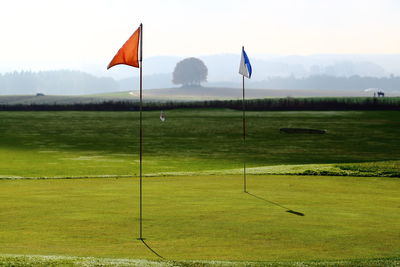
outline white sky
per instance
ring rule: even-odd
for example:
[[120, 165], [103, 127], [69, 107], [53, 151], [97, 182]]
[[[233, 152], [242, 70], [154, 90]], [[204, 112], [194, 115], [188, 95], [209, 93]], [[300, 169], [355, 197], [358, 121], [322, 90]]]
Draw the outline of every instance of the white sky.
[[239, 53], [243, 44], [249, 54], [303, 55], [312, 54], [379, 54], [400, 53], [400, 1], [394, 0], [139, 0], [0, 0], [0, 71], [27, 69], [31, 70], [68, 68], [76, 69], [93, 64], [108, 64], [112, 57], [142, 21], [144, 25], [144, 56], [194, 56], [223, 53]]

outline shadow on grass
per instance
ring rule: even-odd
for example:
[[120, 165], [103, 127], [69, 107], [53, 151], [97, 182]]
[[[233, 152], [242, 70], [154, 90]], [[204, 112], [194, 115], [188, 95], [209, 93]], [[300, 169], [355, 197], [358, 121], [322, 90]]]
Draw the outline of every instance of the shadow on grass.
[[166, 259], [164, 257], [159, 254], [147, 244], [143, 238], [139, 238], [138, 240], [140, 240], [151, 252], [157, 256], [162, 259]]
[[246, 191], [245, 193], [247, 193], [249, 195], [264, 201], [270, 204], [272, 204], [276, 206], [280, 207], [286, 210], [286, 212], [300, 216], [305, 216], [305, 214], [303, 213], [292, 210], [278, 203], [268, 200], [253, 194]]

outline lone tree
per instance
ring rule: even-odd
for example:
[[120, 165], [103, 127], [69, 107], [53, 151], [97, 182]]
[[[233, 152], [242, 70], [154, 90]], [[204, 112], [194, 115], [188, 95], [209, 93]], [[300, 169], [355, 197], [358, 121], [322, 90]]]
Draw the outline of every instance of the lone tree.
[[172, 82], [175, 84], [181, 84], [184, 86], [200, 86], [201, 81], [202, 83], [207, 81], [208, 70], [205, 64], [201, 60], [197, 58], [191, 57], [192, 58], [187, 58], [177, 63], [173, 73], [173, 78]]

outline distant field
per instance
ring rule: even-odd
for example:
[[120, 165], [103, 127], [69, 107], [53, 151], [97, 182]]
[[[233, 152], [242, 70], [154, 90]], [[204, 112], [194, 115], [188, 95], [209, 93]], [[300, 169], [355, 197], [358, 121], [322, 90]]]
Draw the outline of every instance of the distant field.
[[[166, 112], [167, 119], [164, 123], [159, 120], [159, 111], [144, 112], [144, 173], [156, 175], [164, 173], [208, 172], [240, 169], [245, 158], [248, 168], [258, 168], [268, 166], [281, 166], [277, 173], [286, 173], [282, 165], [323, 164], [333, 164], [400, 160], [400, 143], [397, 138], [400, 134], [400, 111], [300, 112], [247, 112], [248, 134], [246, 150], [242, 144], [242, 120], [240, 111], [216, 110], [172, 110]], [[39, 177], [110, 176], [138, 175], [138, 112], [1, 112], [0, 137], [0, 177]], [[278, 131], [282, 127], [307, 127], [327, 130], [327, 134], [321, 135], [299, 134], [285, 134]], [[300, 172], [309, 169], [306, 165]], [[396, 167], [391, 168], [396, 173]]]
[[[202, 87], [198, 88], [175, 88], [153, 89], [147, 89], [143, 91], [144, 97], [149, 99], [172, 100], [209, 100], [216, 99], [220, 100], [233, 99], [242, 99], [242, 88], [207, 87]], [[372, 97], [374, 93], [355, 90], [299, 90], [275, 89], [250, 89], [246, 88], [246, 98], [253, 99], [271, 97], [277, 98], [278, 97], [355, 97]], [[128, 92], [117, 92], [113, 93], [107, 93], [90, 95], [93, 97], [111, 97], [124, 98], [131, 97]], [[133, 91], [137, 98], [139, 93], [137, 89]], [[400, 95], [389, 95], [386, 96], [395, 97]]]
[[20, 105], [43, 104], [63, 104], [86, 103], [96, 103], [104, 101], [104, 98], [100, 97], [82, 96], [64, 96], [48, 95], [44, 96], [28, 95], [10, 95], [6, 96], [0, 96], [0, 105]]
[[[135, 101], [139, 101], [139, 89], [132, 92], [128, 91], [104, 93], [85, 95], [77, 95], [73, 96], [61, 95], [47, 95], [43, 96], [29, 95], [0, 95], [0, 104], [14, 105], [21, 104], [25, 105], [34, 104], [74, 104], [78, 103], [82, 104], [93, 103], [97, 103], [105, 101], [124, 101], [128, 100]], [[216, 100], [233, 100], [242, 98], [242, 88], [206, 87], [196, 87], [194, 88], [174, 88], [152, 89], [143, 90], [144, 101], [193, 101]], [[296, 90], [274, 89], [246, 89], [246, 99], [276, 98], [297, 97], [301, 98], [308, 97], [373, 97], [371, 92], [344, 90]], [[398, 95], [387, 95], [390, 97], [398, 97]]]

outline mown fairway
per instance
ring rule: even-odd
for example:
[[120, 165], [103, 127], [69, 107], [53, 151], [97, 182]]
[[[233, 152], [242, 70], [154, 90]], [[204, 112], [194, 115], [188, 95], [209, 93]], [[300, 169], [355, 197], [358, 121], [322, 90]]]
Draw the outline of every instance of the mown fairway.
[[[241, 112], [229, 110], [172, 110], [166, 112], [167, 121], [163, 123], [159, 121], [159, 112], [144, 112], [144, 174], [153, 176], [144, 179], [144, 235], [149, 246], [169, 260], [232, 260], [261, 261], [265, 260], [292, 261], [316, 259], [365, 259], [399, 256], [400, 249], [400, 184], [398, 178], [373, 177], [265, 175], [265, 170], [293, 170], [312, 171], [335, 166], [341, 171], [355, 171], [398, 176], [400, 155], [400, 111], [296, 112], [248, 112], [248, 129], [247, 148], [243, 150]], [[131, 177], [138, 174], [138, 114], [134, 112], [0, 112], [0, 179], [0, 215], [0, 254], [24, 254], [90, 256], [116, 258], [157, 258], [138, 240], [138, 179]], [[280, 127], [303, 127], [327, 130], [327, 134], [321, 135], [279, 133]], [[243, 193], [241, 170], [244, 158], [254, 174], [249, 177], [249, 194]], [[20, 177], [106, 177], [114, 178], [88, 179], [45, 179], [27, 180]], [[286, 210], [301, 212], [306, 216], [298, 216]], [[239, 175], [226, 175], [231, 172]]]
[[[144, 187], [144, 235], [148, 244], [158, 253], [168, 259], [243, 260], [291, 260], [368, 258], [398, 256], [400, 252], [399, 195], [400, 184], [397, 179], [389, 178], [282, 176], [249, 176], [249, 190], [251, 195], [242, 192], [241, 176], [199, 176], [181, 177], [147, 178]], [[125, 258], [157, 258], [140, 242], [136, 240], [138, 236], [138, 179], [116, 179], [102, 179], [1, 180], [0, 195], [0, 253], [94, 256]], [[286, 212], [288, 208], [306, 215], [299, 216]]]
[[[166, 172], [194, 172], [241, 168], [244, 158], [250, 167], [290, 164], [346, 163], [391, 160], [400, 160], [400, 111], [338, 112], [247, 112], [248, 120], [247, 148], [243, 150], [241, 112], [228, 110], [172, 110], [166, 112], [167, 121], [163, 123], [159, 120], [159, 112], [144, 112], [144, 174], [158, 174]], [[54, 177], [134, 175], [138, 174], [138, 114], [134, 112], [1, 112], [0, 117], [0, 176], [41, 177]], [[324, 135], [294, 134], [283, 134], [278, 131], [282, 127], [304, 127], [325, 129], [329, 132]]]

